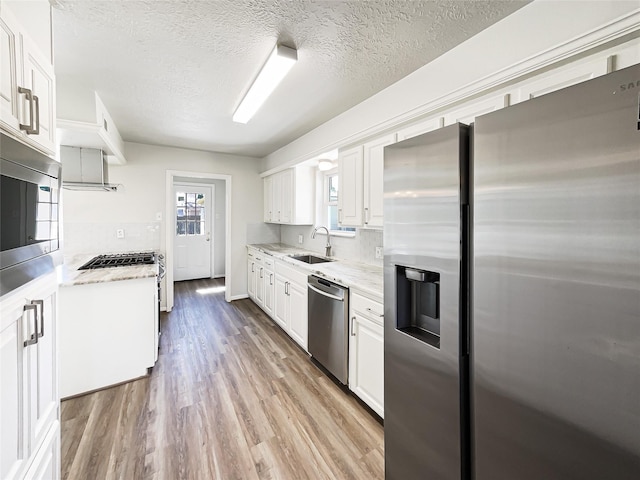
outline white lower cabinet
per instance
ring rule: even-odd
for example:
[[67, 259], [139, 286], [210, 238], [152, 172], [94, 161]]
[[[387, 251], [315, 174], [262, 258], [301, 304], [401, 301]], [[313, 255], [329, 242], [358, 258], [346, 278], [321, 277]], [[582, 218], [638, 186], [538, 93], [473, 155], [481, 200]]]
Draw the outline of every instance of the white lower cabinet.
[[50, 274], [29, 284], [3, 300], [0, 305], [0, 383], [2, 390], [0, 397], [0, 479], [38, 478], [59, 479], [59, 413], [57, 339], [57, 284], [55, 274]]
[[349, 388], [374, 411], [384, 418], [384, 321], [382, 304], [358, 294], [352, 292], [350, 299], [350, 330], [349, 353]]
[[248, 253], [247, 270], [247, 280], [248, 296], [255, 301], [256, 297], [257, 273], [257, 268], [255, 256], [255, 252], [250, 249]]
[[278, 259], [275, 264], [275, 306], [273, 318], [283, 329], [292, 338], [306, 351], [308, 343], [308, 304], [307, 281], [307, 273], [299, 270]]
[[272, 258], [264, 258], [264, 276], [263, 280], [264, 288], [264, 294], [262, 306], [264, 311], [270, 316], [273, 317], [274, 312], [275, 294], [275, 279], [274, 262]]

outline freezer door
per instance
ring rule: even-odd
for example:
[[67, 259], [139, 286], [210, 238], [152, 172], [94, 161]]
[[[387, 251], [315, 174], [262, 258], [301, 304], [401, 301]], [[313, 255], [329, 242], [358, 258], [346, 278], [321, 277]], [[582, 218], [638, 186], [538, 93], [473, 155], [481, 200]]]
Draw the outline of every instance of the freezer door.
[[461, 253], [461, 175], [467, 177], [467, 126], [454, 125], [385, 148], [384, 168], [385, 328], [385, 467], [387, 480], [435, 479], [442, 480], [460, 480], [462, 465], [460, 425], [460, 332], [459, 317]]
[[475, 241], [473, 330], [476, 480], [628, 480], [640, 478], [640, 145], [639, 116], [640, 66], [636, 66], [478, 118], [474, 134]]

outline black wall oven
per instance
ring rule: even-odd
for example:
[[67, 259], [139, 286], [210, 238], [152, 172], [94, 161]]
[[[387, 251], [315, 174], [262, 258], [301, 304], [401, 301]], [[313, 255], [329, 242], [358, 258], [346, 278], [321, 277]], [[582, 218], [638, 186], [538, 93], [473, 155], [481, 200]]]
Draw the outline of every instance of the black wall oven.
[[60, 180], [60, 164], [54, 160], [0, 133], [0, 297], [24, 284], [54, 269], [60, 260], [59, 250], [60, 246], [59, 198]]

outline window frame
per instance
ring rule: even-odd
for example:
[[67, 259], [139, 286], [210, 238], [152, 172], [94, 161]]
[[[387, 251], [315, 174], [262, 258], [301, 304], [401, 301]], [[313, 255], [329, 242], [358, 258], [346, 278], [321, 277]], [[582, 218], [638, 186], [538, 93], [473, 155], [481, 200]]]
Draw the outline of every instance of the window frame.
[[[340, 193], [340, 182], [338, 182], [337, 195], [336, 200], [332, 201], [330, 199], [330, 178], [334, 177], [338, 177], [338, 169], [337, 167], [327, 171], [321, 172], [322, 176], [322, 193], [321, 224], [330, 227], [329, 214], [329, 207], [338, 207], [338, 200]], [[337, 236], [353, 238], [356, 234], [356, 227], [340, 227], [336, 230], [332, 229], [329, 230], [331, 236]], [[326, 234], [323, 232], [319, 231], [318, 234]]]

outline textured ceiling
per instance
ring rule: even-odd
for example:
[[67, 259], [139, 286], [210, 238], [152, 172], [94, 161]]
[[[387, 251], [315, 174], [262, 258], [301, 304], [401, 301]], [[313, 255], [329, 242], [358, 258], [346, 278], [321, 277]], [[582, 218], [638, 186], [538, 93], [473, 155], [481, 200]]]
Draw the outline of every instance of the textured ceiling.
[[[53, 0], [54, 12], [55, 66], [58, 84], [68, 88], [76, 85], [97, 90], [125, 140], [263, 157], [395, 82], [524, 5], [528, 1], [469, 1], [369, 0], [348, 1], [272, 0], [217, 0], [213, 1], [163, 0]], [[298, 62], [278, 88], [247, 125], [231, 122], [232, 114], [276, 42], [298, 49]]]

